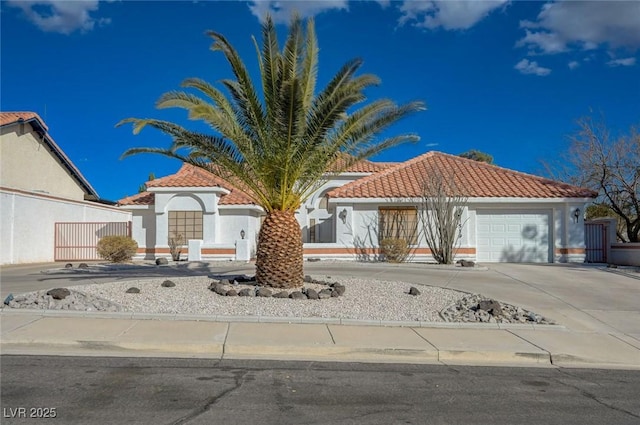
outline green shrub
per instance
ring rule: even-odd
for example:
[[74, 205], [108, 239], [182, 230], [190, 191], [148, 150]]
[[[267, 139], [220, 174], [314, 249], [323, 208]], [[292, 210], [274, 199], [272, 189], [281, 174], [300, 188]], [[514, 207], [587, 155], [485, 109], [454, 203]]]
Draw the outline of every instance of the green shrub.
[[129, 237], [123, 236], [105, 236], [100, 239], [97, 245], [97, 252], [100, 257], [111, 262], [119, 263], [131, 260], [137, 251], [138, 245], [134, 240]]
[[381, 254], [382, 253], [387, 261], [393, 263], [397, 263], [404, 262], [410, 254], [411, 249], [406, 240], [398, 238], [387, 238], [380, 241]]

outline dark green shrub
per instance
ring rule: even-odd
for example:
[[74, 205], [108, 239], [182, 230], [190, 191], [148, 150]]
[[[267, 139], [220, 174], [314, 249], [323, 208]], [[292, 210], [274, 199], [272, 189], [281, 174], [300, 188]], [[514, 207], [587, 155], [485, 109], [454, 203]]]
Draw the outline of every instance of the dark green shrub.
[[105, 236], [100, 239], [97, 245], [97, 252], [100, 257], [111, 262], [118, 263], [128, 261], [132, 259], [136, 252], [138, 247], [137, 243], [129, 237], [125, 236]]
[[382, 253], [387, 261], [393, 263], [397, 263], [404, 262], [407, 258], [412, 250], [405, 239], [395, 238], [387, 238], [380, 241], [381, 254]]

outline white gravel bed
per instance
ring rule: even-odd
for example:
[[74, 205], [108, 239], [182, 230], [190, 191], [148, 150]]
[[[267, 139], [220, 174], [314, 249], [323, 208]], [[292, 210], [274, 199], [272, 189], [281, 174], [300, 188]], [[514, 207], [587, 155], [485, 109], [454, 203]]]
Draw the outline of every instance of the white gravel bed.
[[[405, 321], [423, 321], [442, 322], [439, 312], [464, 297], [464, 293], [455, 290], [419, 285], [420, 295], [414, 296], [407, 294], [411, 285], [407, 283], [349, 278], [342, 279], [333, 277], [329, 280], [322, 276], [311, 276], [321, 281], [340, 282], [347, 288], [344, 296], [320, 300], [301, 300], [253, 297], [225, 297], [214, 293], [207, 288], [213, 279], [202, 277], [170, 278], [176, 287], [162, 287], [161, 283], [167, 278], [71, 286], [66, 288], [114, 302], [122, 307], [122, 311], [145, 313], [197, 314], [222, 316], [309, 317], [370, 320]], [[125, 293], [129, 287], [140, 288], [140, 293]]]

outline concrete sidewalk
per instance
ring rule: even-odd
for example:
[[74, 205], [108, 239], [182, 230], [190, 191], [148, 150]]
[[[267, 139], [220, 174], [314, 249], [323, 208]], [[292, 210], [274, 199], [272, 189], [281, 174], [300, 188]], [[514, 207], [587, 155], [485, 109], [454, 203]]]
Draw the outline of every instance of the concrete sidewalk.
[[160, 315], [139, 315], [131, 313], [92, 314], [48, 311], [44, 312], [1, 309], [0, 316], [2, 354], [74, 355], [83, 356], [172, 357], [227, 359], [259, 359], [478, 365], [611, 368], [640, 369], [640, 342], [623, 334], [573, 331], [561, 326], [422, 323], [381, 323], [331, 319], [273, 319], [250, 317], [207, 317]]
[[[321, 262], [305, 264], [305, 273], [399, 281], [417, 285], [436, 286], [485, 295], [544, 315], [563, 326], [478, 324], [472, 325], [419, 322], [390, 322], [309, 318], [224, 317], [123, 313], [99, 313], [0, 309], [1, 354], [12, 354], [234, 358], [417, 363], [465, 364], [617, 368], [640, 369], [640, 273], [627, 273], [591, 265], [560, 265], [493, 264], [483, 270], [466, 270], [417, 264], [402, 265]], [[253, 273], [253, 264], [215, 263], [182, 264], [175, 267], [144, 267], [88, 272], [77, 270], [72, 273], [41, 273], [55, 265], [3, 266], [1, 291], [17, 293], [54, 287], [156, 277]]]

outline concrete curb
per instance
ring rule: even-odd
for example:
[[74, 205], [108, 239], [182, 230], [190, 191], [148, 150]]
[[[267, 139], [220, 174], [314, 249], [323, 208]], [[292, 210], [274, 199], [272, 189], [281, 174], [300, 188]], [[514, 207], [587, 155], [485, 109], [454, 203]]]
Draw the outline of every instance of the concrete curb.
[[[476, 349], [455, 349], [439, 348], [437, 343], [427, 339], [424, 349], [398, 346], [394, 348], [384, 347], [378, 343], [354, 345], [313, 343], [295, 344], [277, 343], [273, 344], [233, 342], [229, 340], [229, 330], [227, 330], [224, 342], [218, 341], [175, 343], [160, 340], [144, 341], [121, 340], [117, 338], [76, 340], [27, 338], [5, 339], [1, 341], [2, 355], [42, 355], [128, 357], [163, 357], [221, 359], [290, 360], [336, 362], [393, 363], [535, 367], [588, 368], [640, 370], [640, 364], [612, 362], [586, 355], [567, 354], [561, 351], [550, 351], [528, 342], [530, 349], [505, 347], [493, 350], [480, 347]], [[492, 332], [509, 332], [493, 330]]]
[[189, 314], [157, 313], [111, 312], [99, 312], [56, 310], [24, 309], [0, 308], [0, 318], [4, 315], [31, 315], [45, 317], [70, 317], [118, 319], [188, 321], [226, 322], [231, 323], [239, 322], [244, 323], [279, 323], [302, 324], [327, 324], [365, 326], [428, 328], [461, 329], [497, 329], [556, 330], [561, 331], [566, 330], [566, 326], [560, 325], [518, 324], [502, 323], [479, 323], [445, 322], [407, 321], [365, 320], [345, 318], [295, 317], [247, 316], [230, 316], [222, 315], [218, 316]]

